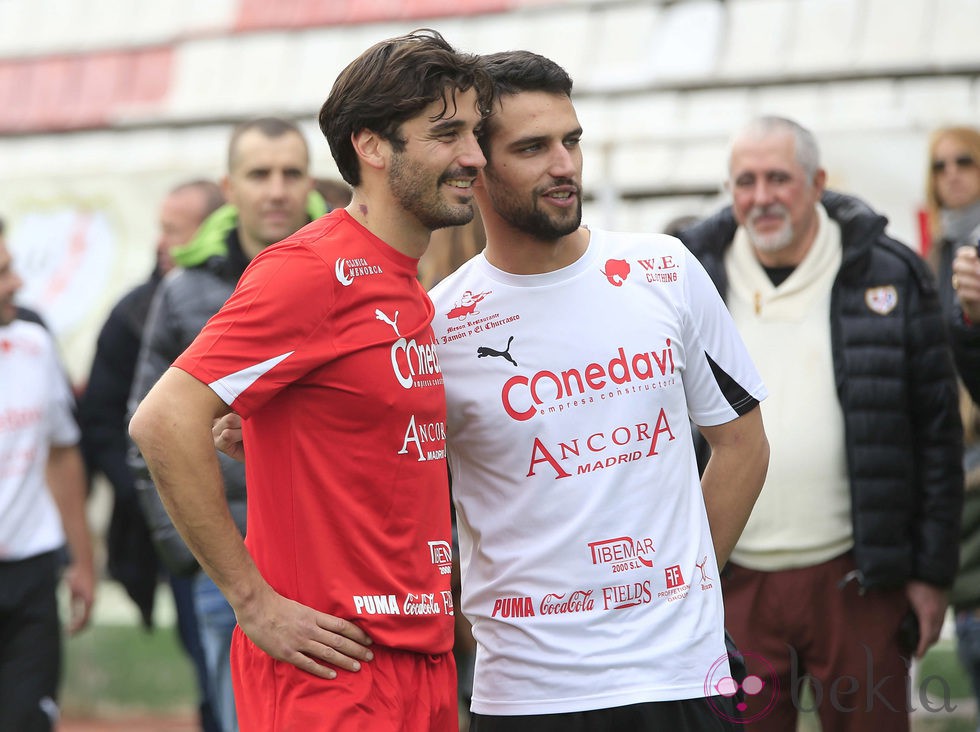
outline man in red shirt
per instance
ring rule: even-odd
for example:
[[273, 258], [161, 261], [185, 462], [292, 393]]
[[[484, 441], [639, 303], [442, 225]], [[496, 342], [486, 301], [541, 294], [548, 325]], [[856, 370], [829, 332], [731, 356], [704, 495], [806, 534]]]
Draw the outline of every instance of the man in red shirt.
[[[435, 32], [419, 32], [375, 44], [341, 72], [320, 112], [320, 124], [343, 178], [354, 188], [351, 205], [319, 219], [255, 257], [230, 299], [142, 402], [129, 426], [174, 522], [200, 562], [234, 607], [239, 623], [233, 642], [232, 661], [240, 730], [455, 730], [457, 723], [450, 568], [450, 525], [445, 456], [445, 396], [431, 325], [433, 308], [416, 280], [418, 262], [433, 229], [465, 223], [473, 217], [472, 184], [485, 162], [475, 135], [491, 102], [491, 85], [477, 57], [458, 53]], [[211, 431], [212, 421], [232, 410], [242, 415], [250, 457], [247, 466], [249, 514], [245, 541], [230, 518], [221, 488]]]

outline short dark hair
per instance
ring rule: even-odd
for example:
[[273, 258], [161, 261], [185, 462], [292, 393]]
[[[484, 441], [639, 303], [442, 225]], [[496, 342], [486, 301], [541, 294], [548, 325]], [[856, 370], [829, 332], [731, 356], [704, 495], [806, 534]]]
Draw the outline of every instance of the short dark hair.
[[447, 92], [476, 90], [480, 110], [484, 115], [492, 107], [493, 89], [480, 58], [476, 55], [457, 52], [437, 31], [420, 29], [408, 34], [377, 43], [353, 61], [340, 73], [319, 113], [319, 124], [343, 179], [352, 186], [361, 185], [359, 162], [352, 143], [352, 135], [364, 129], [372, 130], [400, 150], [404, 144], [398, 137], [399, 127], [431, 103], [442, 100], [445, 106], [436, 119], [444, 117], [449, 111], [450, 98]]
[[295, 133], [302, 140], [307, 152], [307, 161], [309, 157], [309, 150], [305, 136], [297, 125], [292, 121], [278, 117], [259, 117], [242, 122], [234, 128], [229, 142], [227, 164], [229, 172], [233, 168], [239, 140], [246, 133], [255, 129], [268, 138], [277, 138], [290, 133]]
[[573, 81], [566, 71], [558, 64], [550, 59], [530, 51], [516, 50], [483, 55], [483, 61], [493, 83], [496, 96], [536, 91], [571, 96]]
[[[517, 50], [483, 55], [484, 65], [492, 80], [496, 99], [524, 92], [540, 92], [571, 97], [573, 82], [570, 76], [560, 65], [548, 58], [529, 51]], [[487, 118], [480, 137], [480, 144], [485, 156], [489, 160], [488, 136], [491, 134], [494, 121], [492, 113]]]
[[214, 181], [207, 179], [193, 179], [178, 184], [170, 190], [171, 194], [182, 192], [186, 190], [196, 191], [202, 196], [203, 212], [205, 218], [222, 206], [226, 202], [220, 186]]

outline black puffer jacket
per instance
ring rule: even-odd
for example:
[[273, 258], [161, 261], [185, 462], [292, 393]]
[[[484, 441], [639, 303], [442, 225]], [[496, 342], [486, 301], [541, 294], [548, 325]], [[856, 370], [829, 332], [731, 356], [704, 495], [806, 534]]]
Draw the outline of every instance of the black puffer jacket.
[[[851, 485], [854, 552], [859, 580], [863, 587], [898, 586], [913, 578], [944, 587], [951, 584], [957, 570], [959, 521], [963, 496], [962, 435], [953, 365], [933, 277], [917, 253], [885, 234], [886, 219], [855, 198], [827, 191], [821, 200], [831, 218], [841, 226], [844, 259], [833, 287], [831, 299], [831, 339], [837, 391], [844, 415], [847, 462]], [[723, 259], [737, 228], [730, 207], [679, 235], [704, 266], [723, 297], [727, 296], [728, 282]], [[880, 314], [868, 304], [874, 294], [890, 306], [894, 295], [894, 306], [885, 314]]]
[[[173, 270], [158, 287], [146, 325], [130, 398], [130, 414], [171, 364], [191, 343], [211, 316], [217, 312], [231, 294], [247, 264], [239, 244], [236, 229], [225, 232], [226, 253], [211, 256], [197, 266]], [[129, 463], [136, 476], [136, 485], [141, 506], [159, 555], [170, 572], [179, 575], [193, 574], [198, 568], [196, 560], [181, 538], [164, 508], [142, 457], [133, 445], [129, 454]], [[219, 453], [219, 459], [230, 511], [243, 536], [246, 526], [246, 492], [244, 464]]]

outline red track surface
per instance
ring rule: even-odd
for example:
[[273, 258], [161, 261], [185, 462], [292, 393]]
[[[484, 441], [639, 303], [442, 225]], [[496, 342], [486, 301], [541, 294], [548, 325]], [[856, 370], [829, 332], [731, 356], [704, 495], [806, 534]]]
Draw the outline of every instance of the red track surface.
[[196, 719], [191, 715], [184, 716], [164, 716], [122, 717], [107, 719], [62, 719], [58, 727], [58, 732], [197, 732], [200, 727]]

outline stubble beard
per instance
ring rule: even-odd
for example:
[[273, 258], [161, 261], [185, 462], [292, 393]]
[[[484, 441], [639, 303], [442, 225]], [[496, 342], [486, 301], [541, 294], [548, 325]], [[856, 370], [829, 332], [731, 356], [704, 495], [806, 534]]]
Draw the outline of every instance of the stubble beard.
[[575, 209], [568, 211], [567, 215], [551, 216], [537, 205], [541, 195], [540, 191], [533, 191], [532, 203], [528, 206], [523, 205], [517, 197], [511, 195], [506, 187], [501, 185], [495, 188], [501, 192], [495, 195], [493, 191], [488, 191], [495, 210], [506, 222], [519, 231], [537, 240], [544, 242], [552, 242], [572, 233], [580, 227], [582, 216], [582, 205], [580, 195], [577, 199]]
[[454, 205], [445, 199], [442, 188], [446, 180], [453, 178], [469, 177], [465, 171], [457, 170], [444, 172], [432, 185], [430, 177], [414, 171], [414, 164], [402, 154], [395, 154], [392, 158], [388, 179], [392, 193], [402, 208], [416, 218], [423, 226], [432, 231], [442, 228], [466, 224], [473, 220], [474, 214], [471, 189], [461, 190], [459, 196], [468, 196], [469, 200]]

